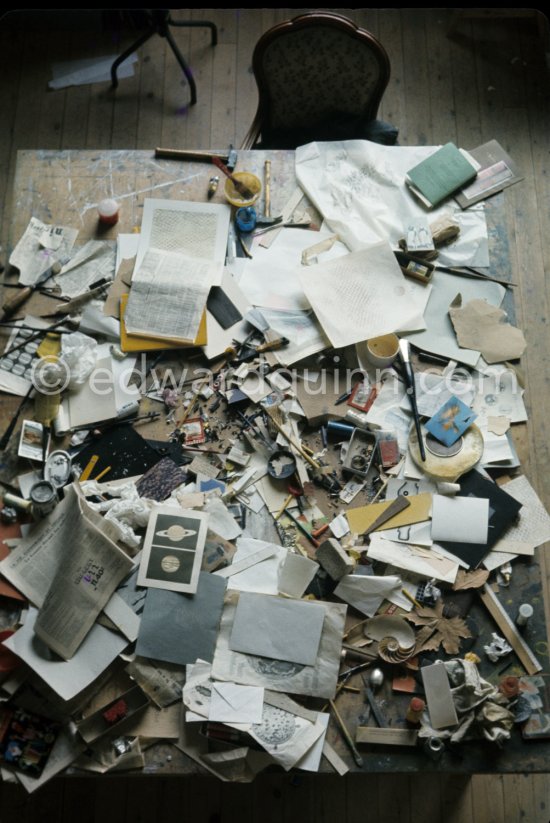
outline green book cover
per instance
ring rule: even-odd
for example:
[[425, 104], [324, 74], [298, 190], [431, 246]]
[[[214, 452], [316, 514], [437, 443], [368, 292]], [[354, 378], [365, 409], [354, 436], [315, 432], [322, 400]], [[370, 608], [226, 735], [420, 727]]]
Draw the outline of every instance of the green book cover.
[[447, 143], [432, 155], [424, 160], [408, 172], [408, 180], [433, 207], [476, 176], [476, 169], [464, 156], [453, 143]]

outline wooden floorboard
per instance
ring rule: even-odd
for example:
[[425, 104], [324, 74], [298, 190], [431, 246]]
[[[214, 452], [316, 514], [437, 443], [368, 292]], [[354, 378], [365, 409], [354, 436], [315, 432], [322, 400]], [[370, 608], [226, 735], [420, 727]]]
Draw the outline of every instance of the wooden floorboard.
[[[512, 266], [521, 284], [516, 297], [517, 317], [530, 343], [523, 364], [527, 375], [529, 418], [525, 470], [545, 501], [550, 506], [550, 434], [547, 419], [549, 334], [547, 270], [550, 266], [550, 171], [548, 69], [535, 21], [499, 18], [470, 19], [465, 10], [449, 39], [445, 34], [452, 13], [445, 9], [343, 9], [378, 36], [390, 55], [392, 76], [380, 110], [381, 116], [399, 127], [401, 144], [431, 144], [451, 139], [468, 149], [494, 136], [508, 149], [525, 175], [525, 181], [507, 192], [507, 221], [518, 248]], [[192, 9], [173, 12], [180, 19], [213, 19], [219, 27], [219, 47], [211, 48], [208, 29], [176, 29], [173, 33], [194, 74], [198, 93], [197, 106], [189, 107], [189, 88], [166, 42], [156, 37], [140, 50], [133, 78], [123, 79], [115, 93], [104, 83], [52, 92], [47, 88], [52, 62], [118, 53], [136, 38], [136, 30], [125, 30], [118, 41], [113, 31], [59, 30], [47, 26], [29, 31], [0, 23], [2, 129], [0, 133], [0, 210], [9, 215], [16, 150], [24, 148], [153, 148], [156, 143], [188, 148], [239, 146], [255, 112], [257, 96], [251, 69], [252, 50], [259, 36], [273, 25], [301, 13], [300, 9]], [[550, 780], [548, 774], [493, 777], [418, 774], [414, 779], [403, 775], [351, 776], [344, 780], [307, 775], [295, 777], [278, 772], [259, 776], [252, 785], [228, 785], [205, 777], [187, 781], [126, 777], [58, 779], [30, 799], [17, 786], [1, 785], [0, 822], [46, 820], [108, 823], [112, 821], [189, 820], [208, 823], [257, 820], [260, 809], [262, 821], [327, 820], [363, 821], [474, 823], [546, 823], [550, 818]], [[545, 550], [539, 554], [546, 594], [550, 586], [550, 570]], [[545, 608], [550, 626], [549, 597]], [[6, 242], [4, 219], [1, 238]]]

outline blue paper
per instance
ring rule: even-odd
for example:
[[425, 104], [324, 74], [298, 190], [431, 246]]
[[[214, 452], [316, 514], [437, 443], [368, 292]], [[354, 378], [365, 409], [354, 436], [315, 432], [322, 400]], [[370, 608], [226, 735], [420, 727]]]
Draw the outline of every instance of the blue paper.
[[452, 446], [469, 427], [478, 415], [468, 406], [456, 396], [451, 396], [432, 418], [425, 424], [425, 428], [438, 440], [447, 446]]

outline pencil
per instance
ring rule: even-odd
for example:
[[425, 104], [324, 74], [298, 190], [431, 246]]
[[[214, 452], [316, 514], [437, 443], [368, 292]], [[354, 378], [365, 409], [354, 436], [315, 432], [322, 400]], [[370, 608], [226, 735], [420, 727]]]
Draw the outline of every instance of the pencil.
[[107, 473], [111, 471], [112, 467], [108, 466], [98, 474], [93, 480], [97, 482], [98, 481], [102, 479]]

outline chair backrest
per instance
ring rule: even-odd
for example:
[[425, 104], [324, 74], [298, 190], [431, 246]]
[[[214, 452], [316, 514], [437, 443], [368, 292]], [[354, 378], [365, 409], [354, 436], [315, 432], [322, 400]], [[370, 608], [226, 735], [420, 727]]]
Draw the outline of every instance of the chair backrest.
[[268, 148], [294, 148], [301, 143], [316, 139], [341, 139], [360, 136], [360, 126], [375, 119], [379, 104], [390, 77], [390, 63], [385, 50], [374, 36], [345, 17], [327, 12], [314, 12], [302, 15], [273, 27], [260, 38], [253, 53], [253, 69], [259, 92], [258, 110], [244, 143], [245, 148], [255, 147], [261, 135], [261, 146]]

